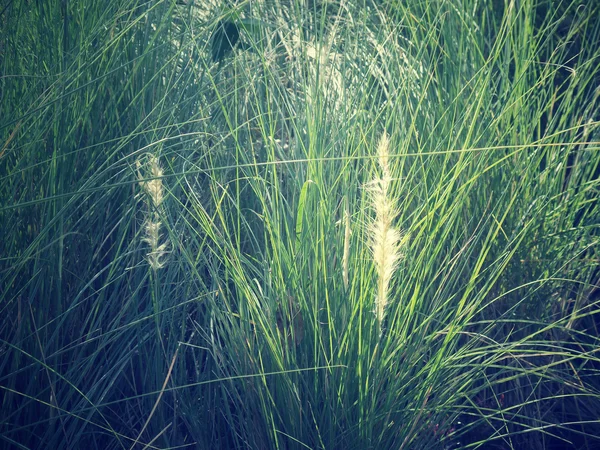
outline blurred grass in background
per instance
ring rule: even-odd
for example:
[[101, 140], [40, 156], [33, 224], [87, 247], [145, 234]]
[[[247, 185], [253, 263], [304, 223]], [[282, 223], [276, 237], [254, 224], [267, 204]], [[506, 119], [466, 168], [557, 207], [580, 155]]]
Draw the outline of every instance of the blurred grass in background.
[[[591, 449], [600, 447], [599, 277], [598, 254], [600, 147], [600, 6], [595, 3], [492, 0], [382, 1], [367, 0], [147, 1], [128, 0], [39, 2], [8, 0], [0, 9], [0, 440], [2, 448], [429, 449]], [[383, 312], [376, 314], [380, 274], [373, 259], [373, 229], [380, 217], [371, 192], [385, 177], [393, 229], [401, 233]], [[383, 134], [389, 136], [386, 174], [377, 149]]]

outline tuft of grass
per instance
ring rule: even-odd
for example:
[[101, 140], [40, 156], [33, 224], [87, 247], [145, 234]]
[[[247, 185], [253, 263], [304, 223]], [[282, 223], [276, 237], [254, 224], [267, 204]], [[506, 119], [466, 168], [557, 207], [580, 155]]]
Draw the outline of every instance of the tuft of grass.
[[0, 9], [0, 288], [0, 447], [12, 448], [417, 449], [597, 449], [600, 433], [599, 333], [600, 77], [600, 8], [594, 3], [497, 0], [258, 2], [135, 0], [32, 2], [13, 0]]

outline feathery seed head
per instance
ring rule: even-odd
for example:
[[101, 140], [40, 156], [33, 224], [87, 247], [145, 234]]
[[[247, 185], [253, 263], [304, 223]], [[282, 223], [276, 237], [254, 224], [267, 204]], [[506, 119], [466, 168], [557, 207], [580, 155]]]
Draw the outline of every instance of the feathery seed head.
[[167, 253], [167, 243], [160, 244], [160, 234], [161, 222], [157, 221], [147, 220], [145, 227], [145, 236], [142, 240], [150, 246], [151, 251], [146, 255], [149, 264], [155, 271], [163, 267], [165, 263], [162, 259]]
[[378, 322], [381, 327], [389, 297], [389, 287], [392, 276], [401, 257], [401, 244], [402, 236], [399, 230], [393, 227], [393, 222], [397, 214], [394, 202], [390, 197], [389, 190], [391, 179], [389, 164], [389, 139], [385, 133], [381, 136], [378, 148], [379, 164], [381, 171], [381, 176], [370, 183], [370, 189], [372, 205], [375, 213], [375, 218], [370, 227], [370, 243], [377, 276], [377, 294], [375, 304], [375, 311]]
[[163, 190], [162, 181], [161, 177], [163, 176], [163, 171], [159, 163], [158, 157], [152, 154], [149, 158], [150, 177], [155, 178], [146, 182], [145, 183], [145, 189], [150, 196], [152, 200], [154, 207], [158, 208], [161, 204], [163, 200]]
[[153, 155], [149, 155], [147, 160], [148, 168], [147, 172], [149, 177], [154, 179], [147, 181], [142, 181], [144, 177], [140, 173], [142, 165], [140, 161], [136, 161], [140, 186], [148, 194], [147, 199], [147, 206], [146, 221], [144, 226], [145, 230], [145, 237], [141, 239], [150, 246], [150, 251], [147, 255], [148, 262], [154, 270], [158, 270], [164, 266], [163, 256], [167, 253], [167, 243], [160, 244], [161, 235], [160, 234], [161, 223], [160, 216], [160, 208], [164, 198], [162, 181], [163, 171], [160, 165], [158, 156]]

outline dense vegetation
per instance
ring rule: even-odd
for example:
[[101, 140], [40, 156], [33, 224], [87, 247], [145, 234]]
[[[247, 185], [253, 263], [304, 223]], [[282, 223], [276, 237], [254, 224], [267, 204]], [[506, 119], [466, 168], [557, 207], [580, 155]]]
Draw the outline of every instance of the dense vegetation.
[[4, 448], [100, 449], [173, 448], [226, 449], [600, 449], [599, 269], [600, 185], [600, 4], [522, 0], [249, 0], [245, 1], [173, 0], [42, 1], [8, 0], [0, 8], [0, 446]]

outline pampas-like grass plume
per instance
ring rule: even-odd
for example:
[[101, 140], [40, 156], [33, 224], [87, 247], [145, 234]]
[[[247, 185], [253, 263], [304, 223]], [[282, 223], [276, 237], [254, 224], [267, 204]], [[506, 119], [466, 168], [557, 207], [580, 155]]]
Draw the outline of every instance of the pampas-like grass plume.
[[390, 197], [389, 190], [391, 179], [389, 164], [389, 139], [385, 133], [381, 136], [378, 148], [378, 160], [381, 171], [381, 176], [370, 183], [371, 200], [375, 214], [375, 218], [370, 227], [370, 243], [377, 276], [377, 294], [375, 304], [375, 312], [381, 331], [389, 298], [389, 289], [391, 278], [401, 257], [401, 240], [402, 236], [399, 230], [393, 227], [393, 221], [397, 215], [394, 202]]
[[[167, 243], [160, 244], [160, 229], [162, 225], [160, 218], [160, 209], [164, 198], [162, 180], [163, 171], [158, 157], [152, 154], [148, 158], [148, 176], [153, 179], [147, 181], [140, 181], [140, 185], [147, 195], [147, 217], [144, 225], [145, 231], [145, 236], [142, 240], [149, 244], [150, 251], [147, 255], [147, 259], [150, 266], [156, 271], [164, 266], [163, 256], [167, 253]], [[143, 178], [140, 172], [142, 165], [139, 159], [136, 163], [138, 171], [138, 178], [142, 180]]]

